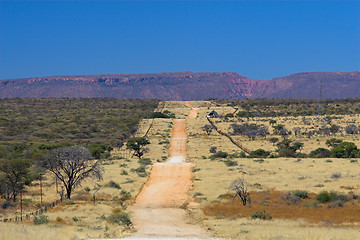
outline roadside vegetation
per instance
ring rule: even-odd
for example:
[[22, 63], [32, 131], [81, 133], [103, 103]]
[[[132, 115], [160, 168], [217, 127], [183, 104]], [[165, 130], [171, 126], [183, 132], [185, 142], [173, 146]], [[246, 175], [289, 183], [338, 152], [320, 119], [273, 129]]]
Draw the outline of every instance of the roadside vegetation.
[[[188, 118], [190, 109], [180, 102], [161, 102], [163, 108], [154, 110], [159, 103], [154, 100], [139, 101], [139, 110], [136, 103], [126, 104], [130, 100], [115, 100], [105, 99], [105, 103], [98, 103], [94, 100], [54, 99], [39, 100], [29, 99], [11, 99], [1, 108], [6, 114], [1, 116], [0, 141], [0, 175], [5, 180], [9, 168], [18, 170], [11, 178], [16, 179], [12, 187], [10, 182], [5, 191], [2, 185], [1, 217], [19, 216], [20, 197], [22, 193], [24, 213], [36, 210], [60, 197], [61, 191], [65, 199], [66, 192], [44, 165], [34, 165], [46, 154], [66, 147], [84, 147], [90, 151], [92, 164], [99, 161], [102, 173], [102, 180], [87, 178], [71, 194], [71, 199], [62, 202], [21, 229], [15, 224], [1, 223], [0, 227], [6, 226], [12, 235], [31, 232], [35, 226], [40, 230], [39, 236], [53, 236], [55, 227], [61, 238], [88, 237], [101, 238], [127, 236], [133, 231], [128, 207], [133, 203], [137, 194], [148, 178], [152, 163], [167, 161], [172, 125], [172, 117], [187, 118], [187, 133], [188, 137], [187, 160], [196, 164], [192, 171], [194, 183], [193, 191], [188, 193], [199, 205], [199, 209], [187, 209], [190, 216], [199, 221], [216, 236], [237, 239], [359, 239], [360, 209], [359, 161], [360, 155], [360, 99], [323, 100], [320, 108], [317, 100], [276, 99], [224, 100], [191, 102], [193, 106], [199, 108], [197, 118]], [[89, 138], [80, 137], [79, 132], [66, 130], [69, 124], [79, 131], [89, 128], [86, 122], [77, 123], [74, 117], [83, 110], [80, 120], [92, 115], [100, 132], [92, 132]], [[230, 140], [214, 131], [205, 118], [213, 109], [222, 117], [212, 119], [217, 127], [250, 150], [247, 154], [233, 144]], [[33, 101], [41, 103], [43, 110], [38, 113], [27, 110]], [[32, 116], [23, 121], [26, 130], [11, 127], [11, 116], [18, 125], [27, 115]], [[52, 139], [33, 135], [39, 131], [58, 134]], [[55, 130], [61, 125], [65, 127], [64, 136]], [[38, 115], [46, 123], [42, 126], [36, 123]], [[18, 133], [12, 136], [6, 129], [18, 129]], [[78, 101], [77, 111], [70, 107]], [[121, 101], [126, 105], [125, 110], [120, 110]], [[114, 117], [114, 112], [119, 106], [119, 115]], [[51, 107], [46, 111], [46, 101]], [[131, 119], [132, 112], [137, 121]], [[127, 146], [127, 139], [133, 139]], [[62, 123], [56, 122], [54, 115]], [[147, 133], [146, 141], [142, 138]]]
[[319, 99], [296, 99], [282, 98], [270, 99], [261, 98], [257, 99], [242, 99], [220, 100], [215, 100], [215, 102], [223, 106], [238, 107], [240, 108], [236, 115], [240, 117], [270, 117], [291, 116], [295, 117], [300, 116], [310, 116], [318, 114], [329, 115], [341, 115], [360, 114], [360, 99], [322, 99], [319, 103]]
[[[155, 100], [81, 99], [0, 99], [1, 114], [0, 121], [0, 220], [7, 222], [10, 233], [13, 225], [8, 223], [22, 220], [30, 226], [17, 232], [30, 231], [31, 224], [62, 228], [58, 237], [64, 238], [67, 232], [73, 234], [68, 238], [79, 236], [108, 237], [125, 236], [131, 232], [131, 221], [126, 211], [127, 206], [133, 202], [136, 195], [145, 181], [149, 171], [148, 163], [145, 158], [141, 163], [131, 159], [132, 151], [126, 149], [126, 142], [145, 133], [139, 124], [142, 119], [149, 118], [160, 102]], [[1, 235], [0, 238], [9, 239], [15, 237], [17, 233], [13, 235]], [[52, 231], [48, 230], [46, 234], [51, 235]], [[98, 211], [93, 212], [95, 205]], [[90, 233], [84, 235], [82, 231]], [[119, 227], [114, 227], [115, 222]]]
[[[218, 100], [201, 103], [198, 102], [199, 116], [195, 120], [188, 119], [189, 144], [188, 149], [188, 160], [195, 163], [194, 174], [194, 188], [193, 193], [195, 201], [199, 203], [201, 211], [193, 214], [202, 220], [204, 225], [210, 229], [219, 237], [226, 237], [234, 239], [345, 239], [360, 237], [358, 230], [360, 219], [356, 213], [360, 211], [358, 172], [360, 137], [359, 130], [360, 124], [357, 99], [337, 100], [324, 100], [321, 105], [315, 100], [281, 99], [248, 99], [244, 100]], [[220, 130], [228, 134], [250, 152], [248, 153], [239, 148], [227, 138], [210, 129], [206, 117], [214, 109], [221, 117], [211, 119]], [[333, 113], [330, 109], [335, 109]]]

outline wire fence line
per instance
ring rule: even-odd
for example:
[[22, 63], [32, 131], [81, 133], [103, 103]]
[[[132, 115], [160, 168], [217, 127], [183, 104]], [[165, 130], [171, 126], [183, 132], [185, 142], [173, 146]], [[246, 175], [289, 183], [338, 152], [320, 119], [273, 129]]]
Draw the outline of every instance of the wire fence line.
[[35, 216], [40, 215], [48, 211], [48, 209], [54, 208], [57, 205], [63, 201], [61, 200], [55, 200], [57, 201], [47, 204], [45, 204], [44, 207], [39, 209], [34, 212], [26, 213], [24, 213], [19, 216], [4, 218], [0, 219], [0, 222], [13, 222], [24, 221], [28, 221], [32, 220]]

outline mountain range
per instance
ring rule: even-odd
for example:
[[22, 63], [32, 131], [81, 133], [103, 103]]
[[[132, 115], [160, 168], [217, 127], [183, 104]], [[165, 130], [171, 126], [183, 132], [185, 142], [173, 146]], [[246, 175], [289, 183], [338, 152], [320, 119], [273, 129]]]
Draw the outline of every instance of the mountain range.
[[64, 97], [87, 98], [156, 98], [162, 100], [203, 100], [212, 98], [223, 99], [250, 98], [360, 98], [360, 71], [352, 72], [311, 72], [297, 73], [287, 76], [264, 80], [256, 80], [245, 77], [232, 72], [184, 72], [137, 74], [113, 74], [66, 76], [37, 77], [20, 79], [0, 80], [0, 98], [60, 98]]

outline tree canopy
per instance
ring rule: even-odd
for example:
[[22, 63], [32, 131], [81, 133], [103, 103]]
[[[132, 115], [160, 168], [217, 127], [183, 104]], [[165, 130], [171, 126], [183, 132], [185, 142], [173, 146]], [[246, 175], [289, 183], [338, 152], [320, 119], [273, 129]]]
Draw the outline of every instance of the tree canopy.
[[147, 150], [146, 145], [150, 144], [150, 143], [146, 138], [142, 137], [136, 137], [129, 139], [129, 141], [127, 143], [127, 149], [130, 149], [134, 151], [134, 155], [136, 156], [140, 159]]
[[53, 150], [48, 156], [46, 160], [42, 164], [59, 179], [65, 187], [67, 198], [71, 199], [71, 194], [73, 189], [78, 185], [85, 179], [89, 177], [91, 178], [95, 178], [100, 180], [102, 177], [102, 171], [101, 166], [99, 160], [94, 160], [91, 154], [88, 149], [81, 147], [67, 147]]

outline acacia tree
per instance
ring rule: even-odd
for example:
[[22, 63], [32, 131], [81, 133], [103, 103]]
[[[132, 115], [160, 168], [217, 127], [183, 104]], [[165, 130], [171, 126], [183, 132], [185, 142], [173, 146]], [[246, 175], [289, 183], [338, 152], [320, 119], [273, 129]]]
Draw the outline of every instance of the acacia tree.
[[332, 147], [333, 148], [339, 145], [343, 142], [343, 140], [334, 138], [330, 139], [329, 139], [325, 142], [328, 147]]
[[127, 143], [127, 149], [134, 150], [134, 155], [138, 157], [140, 159], [147, 150], [148, 149], [144, 147], [147, 145], [151, 143], [145, 138], [143, 137], [135, 137], [130, 139], [129, 139]]
[[297, 153], [297, 151], [302, 149], [304, 144], [300, 142], [294, 142], [288, 139], [286, 139], [282, 141], [276, 144], [276, 145], [278, 149], [276, 150], [279, 154], [280, 157], [295, 157]]
[[45, 167], [55, 175], [61, 182], [64, 186], [66, 191], [66, 195], [69, 200], [71, 198], [71, 194], [74, 188], [78, 185], [85, 179], [89, 177], [91, 178], [95, 178], [100, 180], [102, 177], [102, 171], [101, 166], [99, 160], [94, 160], [89, 150], [83, 147], [67, 147], [53, 150], [45, 161], [43, 162]]
[[4, 195], [8, 201], [11, 197], [15, 203], [16, 199], [16, 196], [23, 190], [24, 186], [29, 180], [32, 181], [28, 178], [29, 173], [29, 169], [31, 164], [29, 160], [19, 157], [10, 157], [0, 160], [0, 173], [1, 191]]

